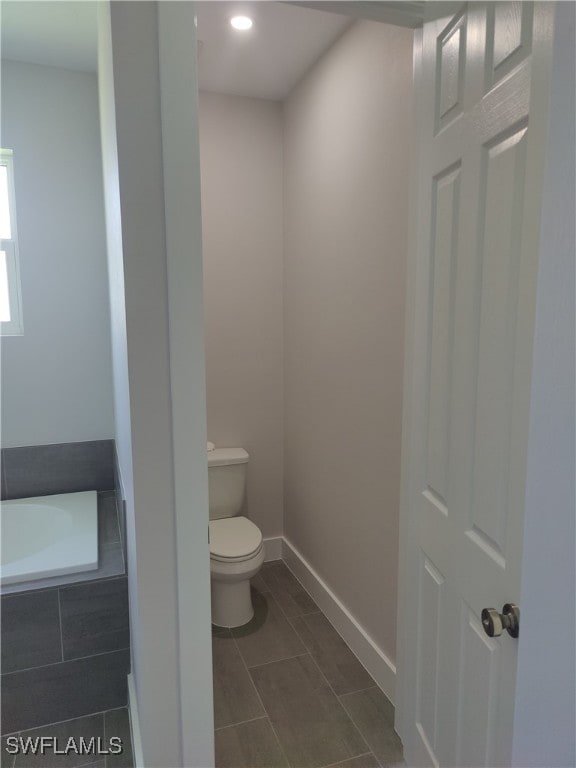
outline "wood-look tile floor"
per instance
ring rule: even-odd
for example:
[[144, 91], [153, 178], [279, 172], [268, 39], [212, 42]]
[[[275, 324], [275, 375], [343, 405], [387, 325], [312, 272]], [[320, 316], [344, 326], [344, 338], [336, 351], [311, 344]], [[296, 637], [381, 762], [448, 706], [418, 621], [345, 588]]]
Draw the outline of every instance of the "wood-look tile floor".
[[255, 616], [247, 626], [232, 630], [213, 628], [214, 697], [216, 768], [367, 768], [403, 765], [401, 743], [393, 728], [394, 708], [304, 589], [282, 561], [267, 562], [252, 582]]

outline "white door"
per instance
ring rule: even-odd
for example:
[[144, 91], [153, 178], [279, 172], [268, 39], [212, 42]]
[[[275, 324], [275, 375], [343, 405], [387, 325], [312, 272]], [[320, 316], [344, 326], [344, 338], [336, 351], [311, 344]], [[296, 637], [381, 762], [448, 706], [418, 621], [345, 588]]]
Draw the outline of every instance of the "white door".
[[409, 301], [413, 311], [408, 330], [401, 539], [402, 561], [399, 628], [398, 725], [408, 765], [495, 766], [509, 765], [512, 740], [518, 641], [505, 633], [489, 638], [481, 624], [481, 611], [488, 606], [501, 611], [504, 603], [521, 603], [520, 586], [533, 327], [543, 155], [547, 111], [553, 4], [475, 2], [464, 6], [429, 3], [417, 72], [419, 143], [416, 241], [411, 268]]

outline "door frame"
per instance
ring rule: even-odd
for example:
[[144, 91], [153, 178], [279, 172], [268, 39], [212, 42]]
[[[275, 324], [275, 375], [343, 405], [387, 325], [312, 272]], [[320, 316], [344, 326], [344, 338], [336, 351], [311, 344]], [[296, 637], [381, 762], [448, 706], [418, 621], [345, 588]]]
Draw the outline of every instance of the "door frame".
[[[213, 766], [212, 710], [209, 635], [209, 565], [204, 537], [206, 519], [205, 410], [202, 376], [204, 368], [201, 309], [202, 285], [196, 285], [193, 303], [184, 294], [179, 277], [201, 276], [201, 251], [197, 245], [199, 204], [190, 223], [178, 217], [175, 199], [188, 186], [185, 172], [195, 172], [196, 157], [189, 157], [185, 170], [177, 166], [186, 153], [179, 153], [182, 126], [178, 122], [179, 103], [178, 88], [165, 90], [158, 115], [166, 134], [162, 141], [170, 324], [169, 340], [172, 396], [173, 458], [177, 561], [180, 691], [181, 713], [182, 747], [184, 765]], [[540, 622], [542, 593], [530, 581], [542, 577], [542, 566], [553, 555], [553, 545], [565, 545], [566, 569], [546, 570], [546, 594], [564, 594], [573, 566], [574, 517], [566, 513], [574, 499], [574, 488], [569, 469], [574, 466], [574, 439], [564, 432], [561, 444], [553, 428], [566, 423], [565, 408], [572, 409], [567, 422], [573, 421], [573, 398], [561, 388], [563, 412], [554, 411], [554, 419], [541, 419], [543, 403], [559, 404], [556, 384], [574, 371], [574, 338], [569, 332], [550, 341], [548, 329], [556, 323], [567, 324], [573, 314], [573, 263], [569, 257], [574, 231], [559, 232], [559, 224], [572, 221], [574, 207], [572, 178], [563, 178], [565, 192], [558, 203], [554, 195], [555, 180], [570, 164], [562, 163], [574, 142], [573, 136], [562, 134], [561, 125], [566, 103], [570, 103], [570, 63], [566, 58], [570, 35], [569, 9], [575, 10], [572, 3], [559, 3], [556, 48], [559, 97], [552, 100], [550, 136], [556, 141], [556, 152], [552, 146], [545, 173], [550, 177], [548, 205], [544, 207], [543, 230], [548, 237], [540, 265], [537, 324], [534, 362], [535, 378], [530, 443], [532, 504], [526, 526], [530, 531], [525, 548], [522, 604], [524, 633], [535, 638], [534, 647], [520, 645], [523, 684], [530, 689], [530, 669], [538, 687], [544, 682], [543, 666], [534, 663], [538, 653], [552, 651], [544, 645], [549, 636], [546, 622]], [[533, 694], [518, 687], [527, 711], [520, 714], [515, 726], [514, 764], [529, 765], [525, 758], [529, 744], [537, 735], [549, 761], [554, 759], [557, 765], [569, 765], [554, 747], [559, 746], [558, 721], [542, 722], [540, 714], [559, 692], [554, 686], [539, 689], [538, 706], [532, 706]], [[165, 43], [178, 27], [178, 11], [164, 10], [164, 6], [180, 6], [190, 23], [189, 3], [159, 3], [159, 43], [158, 76], [164, 85], [181, 63], [193, 67], [191, 48], [186, 49], [181, 34], [176, 45]], [[400, 557], [396, 704], [398, 732], [402, 735], [404, 658], [401, 630], [404, 618], [405, 557]], [[541, 500], [537, 490], [547, 489], [549, 499], [558, 487], [558, 464], [561, 460], [563, 513], [552, 537], [542, 538]], [[552, 617], [562, 643], [553, 650], [568, 670], [573, 656], [574, 613], [573, 609]], [[410, 455], [411, 394], [413, 387], [409, 354], [405, 363], [403, 468]], [[418, 278], [413, 258], [408, 259], [406, 334], [409, 339], [414, 327]], [[406, 471], [402, 474], [400, 537], [405, 539], [411, 524], [406, 483]], [[419, 86], [421, 29], [415, 29], [414, 62], [414, 92], [417, 99]], [[190, 442], [175, 410], [184, 397], [187, 427], [198, 431]], [[550, 446], [558, 462], [539, 463], [538, 445]], [[195, 243], [192, 264], [184, 259], [183, 241], [190, 232]], [[181, 345], [185, 327], [194, 329], [193, 345]], [[412, 184], [410, 220], [414, 222], [418, 204]], [[146, 538], [145, 521], [136, 519], [137, 536]], [[186, 112], [186, 124], [193, 124], [195, 117], [193, 104]], [[190, 492], [197, 502], [196, 513], [188, 514]], [[194, 665], [185, 650], [197, 641]], [[415, 231], [410, 227], [410, 254], [415, 253]], [[184, 539], [194, 542], [194, 553], [183, 549]], [[566, 724], [564, 719], [560, 725], [570, 747]], [[358, 3], [357, 18], [363, 17], [361, 6], [373, 4]], [[194, 395], [186, 394], [187, 382], [192, 383]], [[198, 590], [187, 591], [196, 578]], [[570, 702], [563, 700], [569, 720]], [[416, 156], [412, 171], [412, 183], [417, 169]], [[543, 725], [549, 727], [545, 738], [541, 738]], [[183, 473], [186, 467], [193, 471], [189, 478]], [[192, 477], [199, 483], [192, 489]], [[393, 24], [391, 17], [380, 20]], [[545, 376], [552, 369], [554, 377]]]
[[575, 116], [576, 64], [576, 5], [572, 2], [557, 2], [556, 8], [545, 168], [543, 174], [543, 192], [534, 338], [521, 591], [522, 629], [519, 645], [512, 765], [519, 767], [549, 765], [576, 766], [576, 698], [574, 688], [576, 677], [576, 612], [574, 599], [563, 600], [560, 611], [557, 600], [576, 585], [576, 501], [574, 476], [576, 464], [574, 395], [576, 374], [575, 257], [576, 232], [574, 214], [576, 207], [575, 182], [576, 156]]
[[202, 258], [194, 3], [188, 2], [105, 2], [100, 7], [98, 70], [112, 321], [114, 391], [119, 469], [126, 503], [132, 668], [129, 683], [132, 730], [137, 768], [171, 765], [207, 768], [214, 765], [209, 551], [208, 544], [208, 491], [202, 285]]

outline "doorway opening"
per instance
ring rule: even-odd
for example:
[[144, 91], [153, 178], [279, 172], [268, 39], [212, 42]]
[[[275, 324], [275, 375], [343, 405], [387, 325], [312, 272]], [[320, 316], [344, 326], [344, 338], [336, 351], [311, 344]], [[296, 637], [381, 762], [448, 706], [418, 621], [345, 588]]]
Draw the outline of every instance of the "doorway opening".
[[[394, 730], [394, 696], [405, 275], [408, 244], [408, 205], [412, 125], [412, 29], [283, 3], [244, 4], [241, 11], [253, 21], [251, 29], [237, 31], [229, 24], [239, 7], [230, 3], [198, 3], [200, 163], [201, 167], [208, 438], [217, 448], [208, 454], [209, 485], [215, 495], [216, 471], [224, 477], [217, 450], [233, 448], [247, 451], [245, 501], [236, 511], [260, 529], [267, 562], [252, 580], [253, 620], [241, 627], [214, 630], [216, 765], [251, 764], [254, 754], [241, 748], [253, 738], [275, 764], [326, 765], [356, 758], [390, 764], [402, 759], [401, 744]], [[212, 580], [219, 579], [222, 553], [215, 522], [211, 522]], [[212, 586], [213, 614], [221, 624], [220, 595]]]

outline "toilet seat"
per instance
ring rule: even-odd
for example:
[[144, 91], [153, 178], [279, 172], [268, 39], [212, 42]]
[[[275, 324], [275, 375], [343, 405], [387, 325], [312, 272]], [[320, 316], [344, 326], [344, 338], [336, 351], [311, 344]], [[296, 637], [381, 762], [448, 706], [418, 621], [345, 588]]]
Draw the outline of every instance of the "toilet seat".
[[240, 562], [254, 558], [259, 554], [263, 547], [262, 534], [259, 528], [244, 516], [218, 519], [209, 521], [210, 556], [211, 560], [229, 563]]

